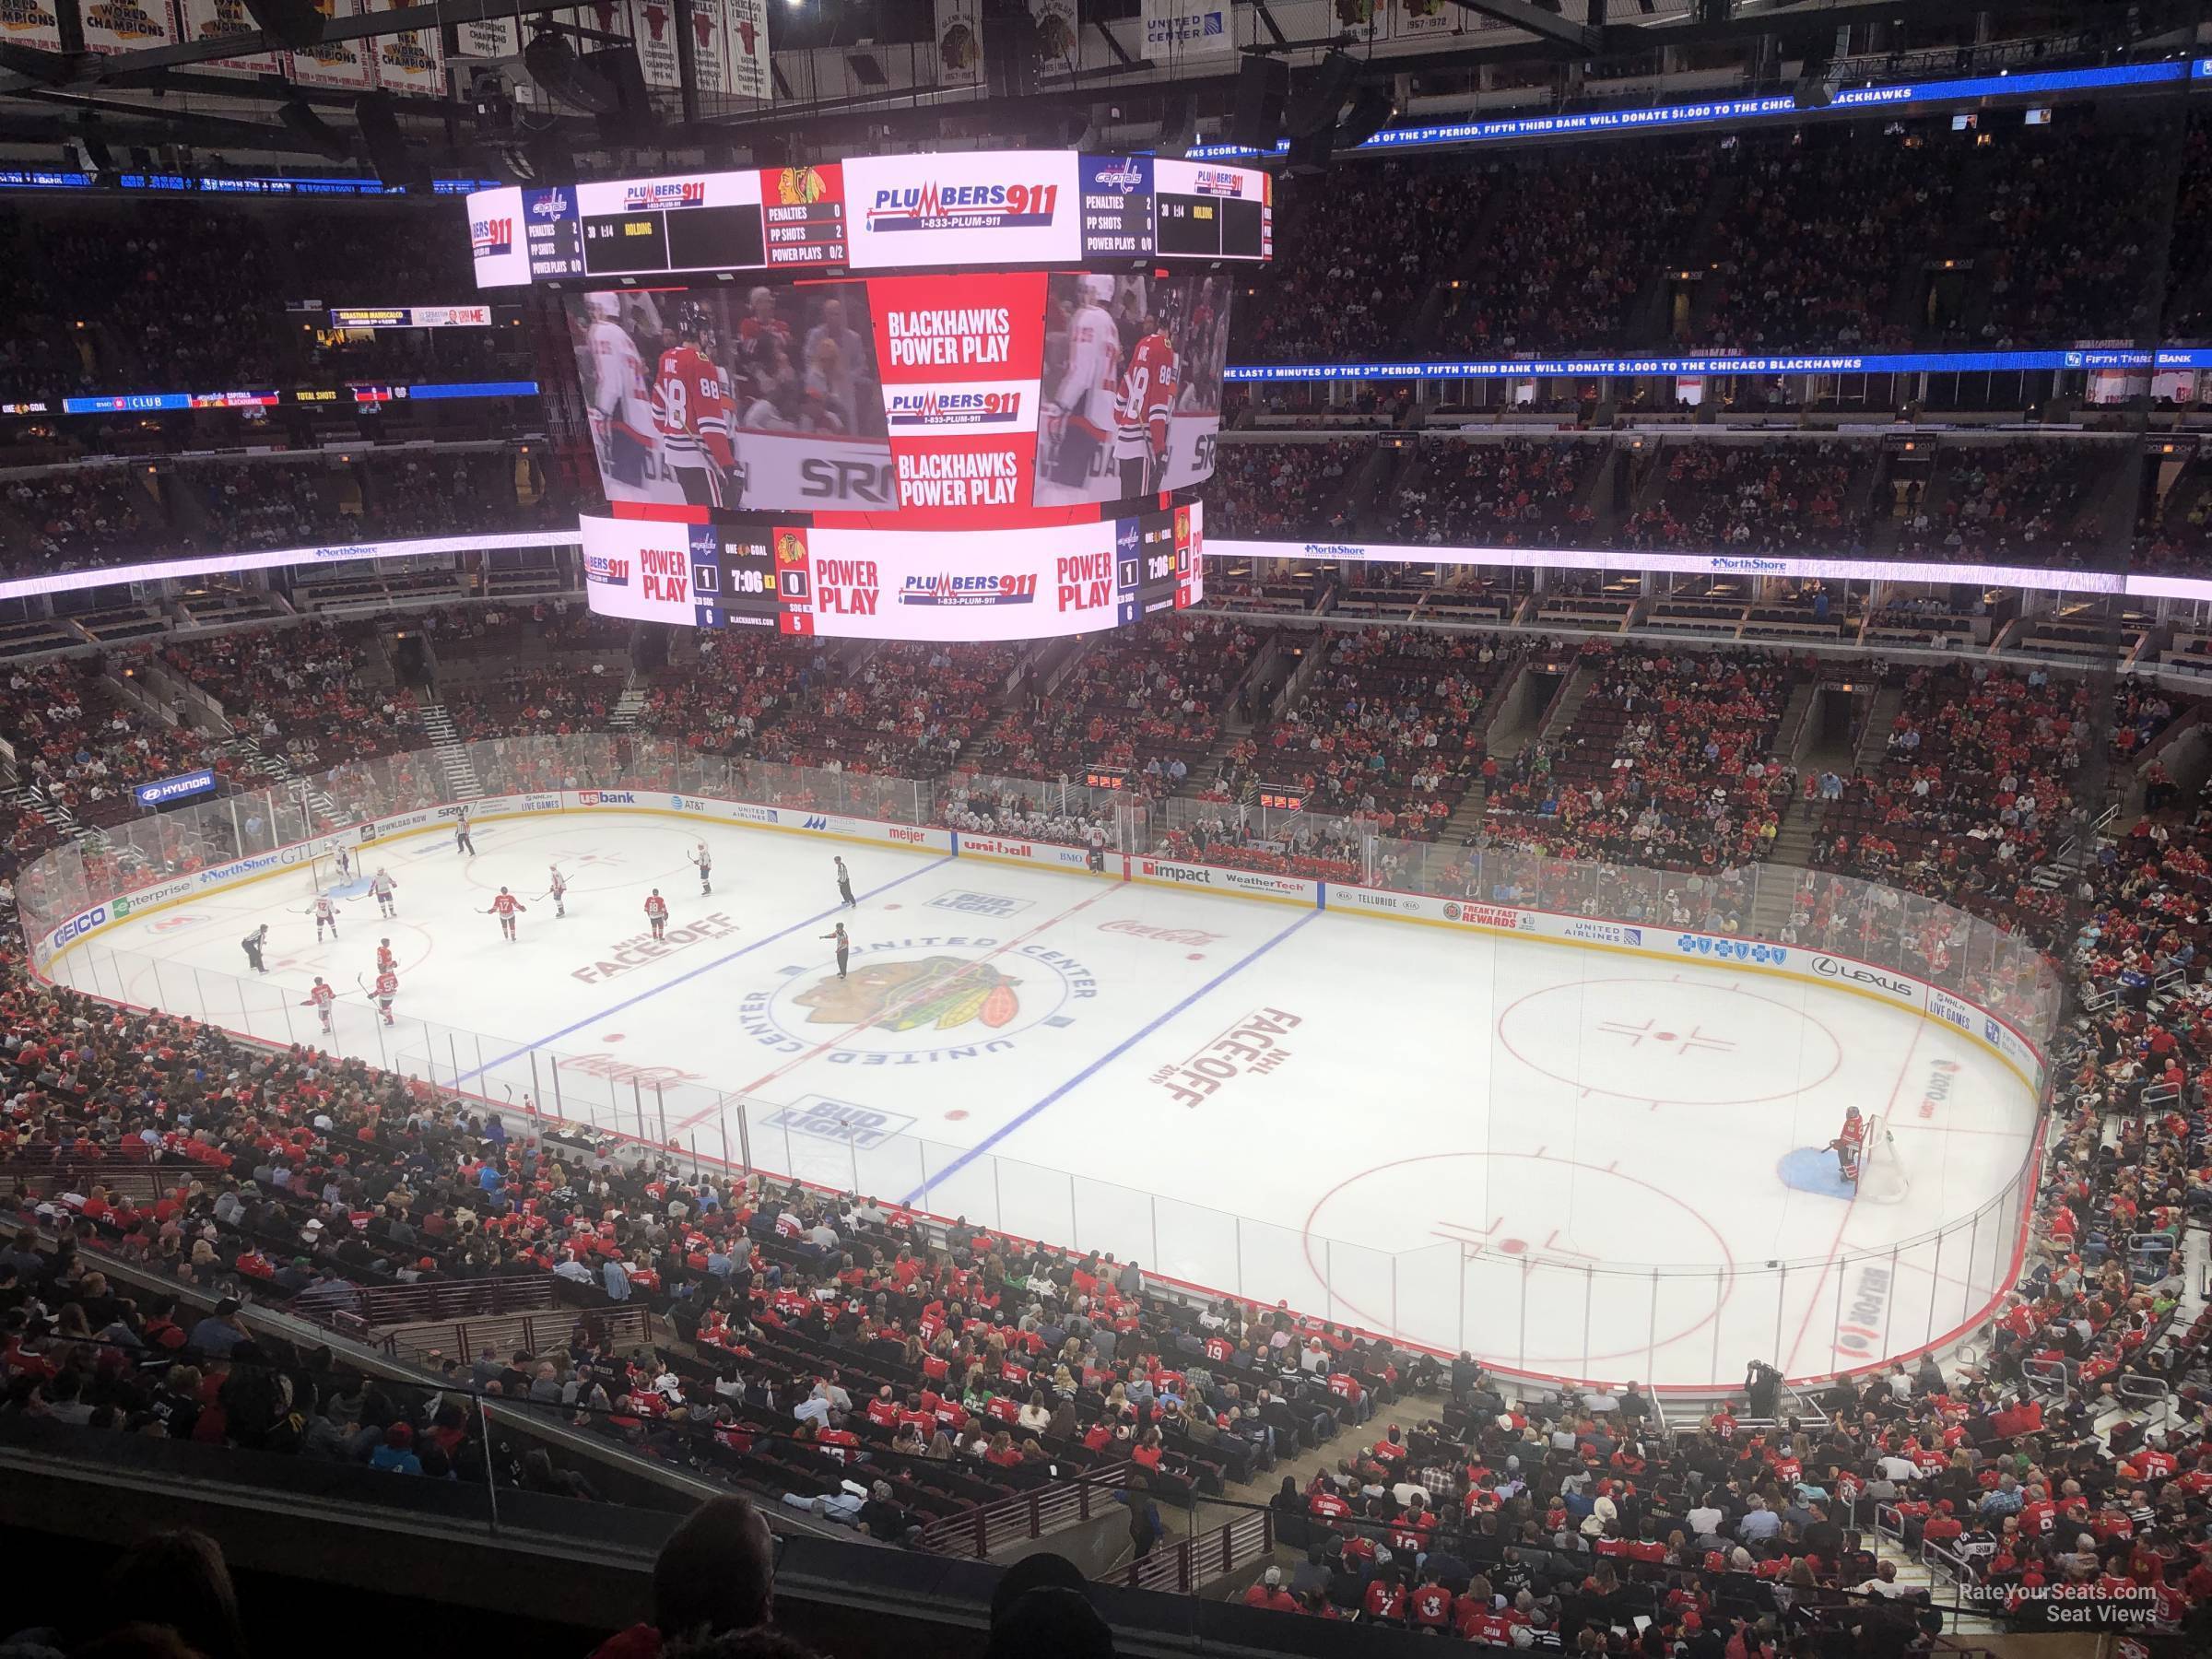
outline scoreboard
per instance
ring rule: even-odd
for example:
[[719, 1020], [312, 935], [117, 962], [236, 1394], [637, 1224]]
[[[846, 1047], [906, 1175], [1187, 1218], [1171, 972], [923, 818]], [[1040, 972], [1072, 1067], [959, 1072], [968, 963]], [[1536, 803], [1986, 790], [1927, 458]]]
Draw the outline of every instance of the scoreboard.
[[583, 516], [580, 524], [590, 608], [604, 615], [705, 628], [767, 628], [795, 635], [945, 641], [1010, 641], [1089, 633], [1204, 602], [1202, 509], [1195, 502], [1121, 518], [1055, 527], [952, 533], [676, 522], [658, 518]]
[[1159, 259], [1258, 262], [1272, 253], [1272, 178], [1259, 170], [1155, 157], [1016, 151], [856, 158], [814, 166], [697, 173], [543, 187], [512, 186], [475, 192], [468, 198], [472, 252], [478, 288], [729, 272], [824, 273], [1069, 265]]

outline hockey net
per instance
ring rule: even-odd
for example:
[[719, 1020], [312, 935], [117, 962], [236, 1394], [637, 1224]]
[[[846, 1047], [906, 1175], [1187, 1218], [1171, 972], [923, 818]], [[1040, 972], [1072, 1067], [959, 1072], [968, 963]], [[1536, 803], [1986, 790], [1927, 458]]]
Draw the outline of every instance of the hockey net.
[[1860, 1162], [1857, 1198], [1872, 1203], [1897, 1203], [1909, 1194], [1910, 1184], [1887, 1119], [1879, 1116], [1868, 1120]]

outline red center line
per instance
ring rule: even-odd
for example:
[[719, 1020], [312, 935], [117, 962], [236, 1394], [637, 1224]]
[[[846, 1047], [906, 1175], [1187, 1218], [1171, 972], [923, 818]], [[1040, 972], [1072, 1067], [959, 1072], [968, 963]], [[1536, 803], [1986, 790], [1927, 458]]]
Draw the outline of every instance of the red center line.
[[[1788, 1356], [1782, 1367], [1784, 1376], [1795, 1374], [1794, 1359], [1841, 1245], [1843, 1234], [1853, 1216], [1861, 1188], [1855, 1183], [1830, 1248], [1822, 1262], [1821, 1269]], [[1900, 1065], [1881, 1119], [1886, 1129], [1921, 1036], [1928, 1022], [1924, 1019], [1914, 1021], [1912, 1036]], [[1859, 1154], [1862, 1182], [1866, 1160], [1872, 1156], [1872, 1143], [1863, 1141]]]
[[[740, 1097], [748, 1096], [905, 1008], [943, 994], [942, 984], [923, 986], [869, 1017], [831, 1036], [734, 1092]], [[1107, 896], [1112, 889], [1104, 888], [973, 959], [975, 963], [983, 963], [1030, 940]], [[720, 1102], [681, 1120], [674, 1128], [684, 1131], [724, 1109]]]

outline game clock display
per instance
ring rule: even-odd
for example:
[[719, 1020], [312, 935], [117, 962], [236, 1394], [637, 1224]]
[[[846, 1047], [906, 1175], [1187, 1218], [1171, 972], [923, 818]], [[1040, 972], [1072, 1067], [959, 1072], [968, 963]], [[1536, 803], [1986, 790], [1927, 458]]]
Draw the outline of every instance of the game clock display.
[[826, 274], [1062, 266], [1170, 258], [1257, 262], [1271, 255], [1272, 178], [1259, 170], [1138, 155], [1109, 157], [1046, 150], [856, 157], [815, 166], [683, 174], [554, 186], [511, 186], [470, 193], [467, 221], [478, 288], [601, 277], [763, 271], [795, 266]]
[[794, 526], [758, 528], [587, 515], [580, 521], [588, 603], [602, 615], [703, 628], [772, 628], [793, 635], [946, 641], [1013, 641], [1096, 631], [1204, 602], [1201, 507], [1192, 503], [1118, 519], [1058, 526], [954, 534]]

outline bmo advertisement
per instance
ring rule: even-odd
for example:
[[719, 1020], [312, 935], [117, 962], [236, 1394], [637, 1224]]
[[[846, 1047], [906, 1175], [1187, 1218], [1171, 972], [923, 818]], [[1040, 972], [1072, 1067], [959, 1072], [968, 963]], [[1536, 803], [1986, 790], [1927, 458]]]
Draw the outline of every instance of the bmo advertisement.
[[725, 525], [586, 515], [580, 524], [588, 601], [595, 612], [631, 619], [710, 628], [772, 628], [792, 635], [945, 641], [1018, 641], [1097, 631], [1203, 602], [1203, 512], [1194, 502], [1124, 517], [1050, 527], [959, 532], [891, 532], [789, 525], [771, 528], [759, 541]]

